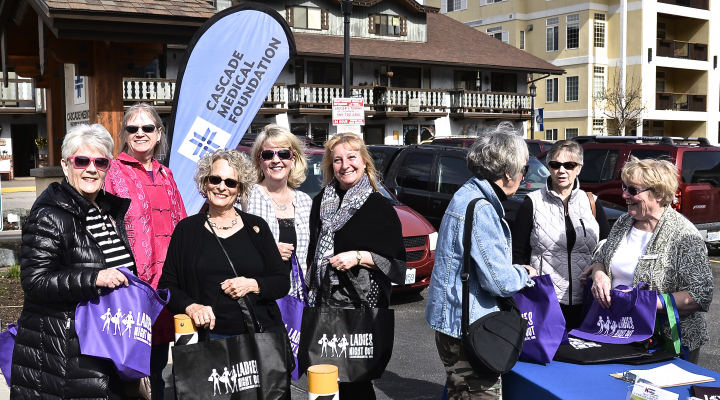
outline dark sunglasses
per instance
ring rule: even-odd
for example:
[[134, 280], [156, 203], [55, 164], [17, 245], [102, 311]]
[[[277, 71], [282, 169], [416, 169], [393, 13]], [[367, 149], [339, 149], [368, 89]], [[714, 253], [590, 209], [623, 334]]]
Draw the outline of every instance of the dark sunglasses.
[[628, 186], [623, 182], [621, 185], [623, 192], [626, 191], [631, 195], [633, 196], [637, 196], [639, 194], [643, 192], [652, 190], [652, 188], [640, 189], [637, 188], [633, 186]]
[[128, 133], [133, 134], [137, 133], [140, 128], [145, 133], [151, 133], [155, 131], [156, 130], [156, 126], [152, 124], [147, 124], [149, 125], [144, 125], [140, 127], [133, 125], [126, 126], [125, 129]]
[[293, 158], [293, 154], [291, 150], [287, 149], [276, 150], [278, 151], [270, 150], [263, 150], [260, 154], [260, 159], [267, 161], [272, 160], [276, 154], [280, 160], [289, 160]]
[[562, 163], [557, 161], [548, 161], [548, 166], [553, 169], [558, 169], [562, 166], [563, 167], [567, 170], [574, 170], [577, 166], [581, 165], [579, 163], [575, 162], [566, 162]]
[[529, 165], [525, 165], [522, 170], [521, 172], [523, 176], [523, 177], [527, 176], [527, 174], [529, 170]]
[[111, 160], [104, 157], [91, 158], [86, 156], [72, 156], [68, 157], [68, 161], [70, 161], [76, 169], [86, 169], [92, 163], [94, 164], [96, 169], [100, 171], [106, 171], [110, 168]]
[[221, 177], [212, 175], [207, 178], [207, 179], [209, 183], [215, 186], [220, 185], [221, 182], [225, 182], [225, 186], [230, 189], [233, 189], [237, 187], [239, 183], [238, 181], [230, 178], [222, 179]]

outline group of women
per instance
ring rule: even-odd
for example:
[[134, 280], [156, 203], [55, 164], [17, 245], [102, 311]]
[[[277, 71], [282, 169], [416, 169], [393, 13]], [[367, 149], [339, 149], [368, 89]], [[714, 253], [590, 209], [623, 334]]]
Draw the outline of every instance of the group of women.
[[[642, 281], [661, 294], [672, 294], [676, 300], [681, 322], [682, 344], [689, 349], [689, 362], [697, 363], [701, 346], [709, 341], [705, 313], [712, 302], [713, 280], [704, 240], [694, 225], [671, 207], [678, 185], [678, 170], [670, 161], [632, 158], [622, 168], [622, 194], [629, 210], [610, 228], [602, 208], [595, 196], [580, 189], [578, 177], [583, 164], [583, 148], [575, 141], [557, 141], [546, 155], [550, 174], [546, 186], [527, 195], [516, 215], [512, 231], [504, 220], [505, 212], [501, 202], [516, 192], [527, 170], [528, 150], [521, 136], [505, 123], [495, 131], [482, 136], [470, 148], [467, 158], [468, 168], [475, 176], [457, 191], [447, 209], [440, 227], [435, 263], [427, 300], [426, 318], [431, 328], [436, 331], [436, 345], [447, 374], [448, 399], [499, 399], [500, 395], [500, 375], [476, 373], [467, 360], [461, 339], [462, 281], [464, 252], [470, 251], [470, 324], [489, 313], [499, 310], [497, 297], [508, 297], [533, 284], [531, 278], [539, 274], [550, 274], [569, 331], [582, 325], [583, 287], [588, 277], [592, 278], [591, 294], [603, 308], [611, 305], [611, 289], [619, 285], [635, 286]], [[475, 206], [470, 249], [463, 249], [465, 213], [468, 205], [475, 198], [481, 198]], [[667, 320], [666, 310], [658, 299], [657, 318]], [[665, 323], [663, 336], [672, 341], [671, 331]]]
[[[171, 171], [157, 161], [167, 150], [167, 140], [160, 117], [150, 105], [140, 103], [129, 108], [122, 123], [122, 151], [113, 161], [114, 140], [100, 124], [75, 126], [63, 139], [61, 164], [66, 178], [49, 186], [37, 199], [22, 229], [21, 280], [25, 298], [13, 355], [11, 399], [44, 398], [72, 399], [77, 398], [123, 399], [126, 386], [108, 360], [81, 354], [75, 329], [75, 307], [82, 301], [99, 297], [102, 289], [128, 285], [127, 277], [114, 268], [124, 266], [155, 288], [169, 288], [170, 302], [154, 324], [150, 379], [154, 398], [163, 399], [162, 370], [167, 364], [169, 342], [173, 340], [172, 314], [187, 314], [201, 330], [208, 329], [210, 341], [245, 333], [237, 299], [245, 297], [254, 309], [257, 322], [266, 332], [286, 332], [276, 300], [290, 293], [290, 274], [293, 256], [306, 274], [309, 304], [345, 308], [360, 307], [358, 292], [349, 288], [345, 274], [353, 274], [365, 295], [375, 307], [388, 307], [392, 282], [403, 282], [406, 268], [401, 223], [390, 202], [378, 193], [378, 176], [362, 138], [352, 134], [337, 134], [326, 143], [322, 164], [324, 189], [313, 199], [296, 189], [305, 180], [307, 165], [303, 143], [285, 128], [269, 124], [258, 136], [249, 155], [224, 149], [205, 154], [198, 163], [194, 179], [200, 193], [207, 199], [207, 210], [188, 217]], [[341, 399], [375, 399], [372, 381], [340, 384]], [[334, 278], [323, 282], [327, 274]]]

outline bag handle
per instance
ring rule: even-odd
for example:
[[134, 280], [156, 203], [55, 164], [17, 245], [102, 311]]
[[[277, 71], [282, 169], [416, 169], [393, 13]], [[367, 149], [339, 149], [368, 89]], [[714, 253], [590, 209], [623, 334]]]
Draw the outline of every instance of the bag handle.
[[596, 219], [597, 217], [596, 210], [596, 206], [595, 199], [592, 193], [593, 192], [586, 192], [587, 196], [588, 196], [592, 212], [593, 215]]
[[[244, 295], [242, 298], [236, 299], [242, 311], [243, 315], [248, 331], [264, 333], [265, 331], [257, 319], [250, 303]], [[206, 211], [206, 218], [211, 230], [227, 259], [232, 269], [235, 276], [238, 277], [237, 272], [233, 263], [209, 220], [209, 216]], [[220, 294], [220, 288], [213, 304], [214, 309]], [[250, 323], [248, 326], [248, 318], [250, 318]], [[255, 324], [257, 324], [258, 329], [255, 329]], [[254, 328], [250, 330], [249, 325]]]
[[291, 255], [291, 260], [293, 279], [295, 282], [296, 292], [294, 297], [307, 301], [308, 295], [302, 270], [299, 266], [296, 251], [293, 251]]
[[[238, 299], [238, 304], [240, 305], [242, 316], [243, 321], [247, 331], [250, 333], [255, 333], [259, 331], [255, 327], [254, 322], [256, 318], [252, 309], [250, 305], [245, 301], [239, 301], [242, 299]], [[219, 287], [211, 307], [212, 309], [216, 309], [222, 291]], [[205, 342], [209, 341], [210, 329], [205, 329], [204, 340]]]
[[[689, 360], [689, 350], [687, 346], [682, 345], [682, 341], [681, 324], [674, 296], [669, 293], [667, 294], [658, 294], [658, 298], [661, 303], [663, 308], [667, 311], [668, 321], [671, 330], [672, 342], [666, 340], [663, 344], [663, 350], [673, 354], [679, 354], [685, 360]], [[656, 328], [659, 324], [658, 332], [662, 338], [662, 329], [664, 325], [664, 321], [658, 318], [656, 321]]]

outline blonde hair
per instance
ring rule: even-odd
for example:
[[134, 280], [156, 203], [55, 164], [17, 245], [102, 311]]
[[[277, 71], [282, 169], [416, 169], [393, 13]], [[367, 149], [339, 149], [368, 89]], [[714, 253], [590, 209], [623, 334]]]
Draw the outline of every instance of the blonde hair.
[[365, 171], [374, 190], [379, 191], [378, 180], [379, 182], [378, 174], [373, 161], [362, 138], [353, 133], [338, 133], [324, 143], [325, 151], [321, 166], [323, 173], [323, 181], [322, 186], [325, 187], [331, 182], [334, 177], [333, 161], [332, 156], [332, 151], [337, 145], [342, 144], [347, 148], [359, 152], [363, 161], [366, 166]]
[[236, 150], [222, 148], [213, 152], [209, 152], [202, 156], [198, 162], [194, 180], [201, 195], [207, 199], [207, 186], [208, 178], [212, 173], [212, 165], [219, 160], [226, 160], [236, 173], [239, 185], [238, 190], [238, 196], [235, 200], [235, 203], [246, 202], [249, 198], [252, 187], [255, 183], [255, 177], [254, 170], [247, 155]]
[[293, 162], [287, 183], [290, 188], [297, 188], [306, 180], [307, 164], [307, 157], [305, 154], [306, 145], [287, 129], [277, 125], [272, 124], [266, 126], [258, 135], [252, 147], [251, 152], [252, 163], [256, 171], [256, 178], [257, 182], [262, 182], [265, 178], [260, 166], [260, 155], [264, 146], [268, 142], [277, 147], [288, 147], [293, 154]]
[[660, 204], [664, 207], [672, 203], [675, 197], [679, 184], [679, 174], [677, 169], [674, 164], [666, 160], [650, 159], [645, 159], [641, 160], [633, 156], [631, 156], [629, 161], [624, 165], [621, 174], [622, 182], [640, 184], [649, 187], [656, 196], [662, 197]]

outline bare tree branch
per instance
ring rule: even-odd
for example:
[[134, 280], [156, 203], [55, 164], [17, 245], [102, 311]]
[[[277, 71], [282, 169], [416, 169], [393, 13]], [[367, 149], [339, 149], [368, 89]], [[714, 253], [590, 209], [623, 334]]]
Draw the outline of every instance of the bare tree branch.
[[597, 111], [603, 117], [608, 120], [608, 133], [612, 136], [623, 136], [624, 133], [638, 127], [642, 122], [642, 115], [647, 112], [647, 104], [642, 102], [642, 87], [641, 80], [631, 76], [627, 81], [623, 91], [618, 71], [611, 82], [601, 93], [594, 93], [594, 100], [595, 106], [593, 110], [593, 116]]

